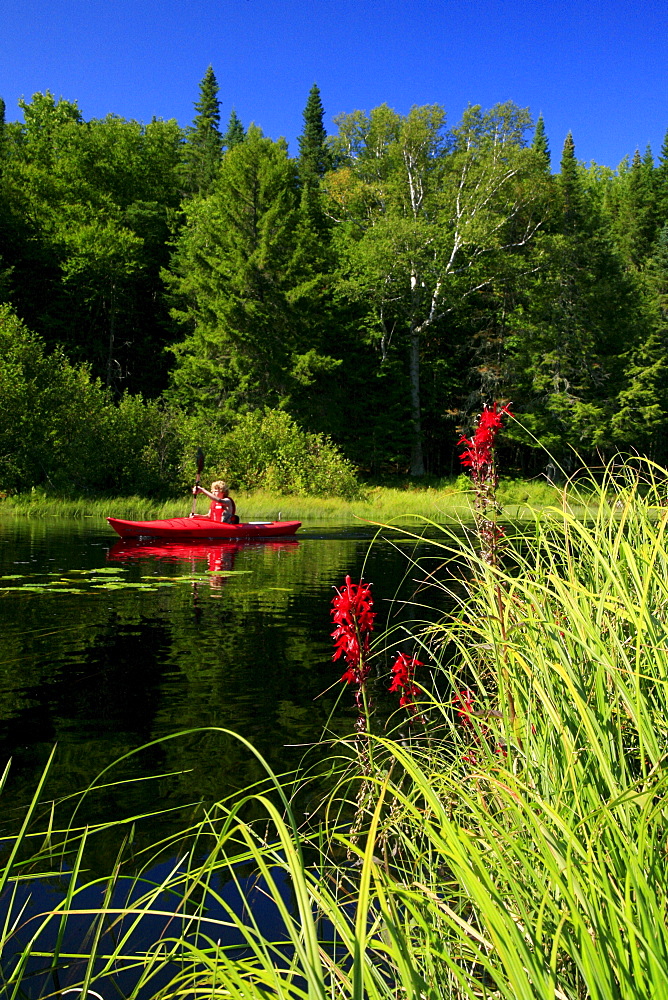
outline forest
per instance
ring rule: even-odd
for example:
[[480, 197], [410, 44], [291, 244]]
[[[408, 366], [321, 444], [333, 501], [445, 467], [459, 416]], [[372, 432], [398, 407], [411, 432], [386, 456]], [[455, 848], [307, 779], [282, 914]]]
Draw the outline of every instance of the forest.
[[307, 96], [296, 154], [232, 112], [225, 126], [214, 70], [209, 67], [199, 86], [192, 125], [184, 129], [174, 120], [130, 121], [114, 115], [86, 121], [76, 102], [41, 92], [18, 102], [24, 121], [11, 121], [0, 103], [0, 491], [9, 494], [37, 488], [69, 495], [120, 492], [168, 496], [191, 479], [193, 450], [203, 446], [211, 466], [241, 487], [270, 486], [290, 492], [352, 494], [360, 477], [443, 477], [458, 472], [457, 444], [486, 402], [511, 402], [514, 415], [500, 445], [504, 468], [526, 477], [541, 474], [549, 454], [568, 471], [579, 461], [592, 466], [620, 451], [668, 459], [668, 134], [656, 161], [651, 148], [631, 153], [615, 168], [579, 162], [572, 134], [565, 136], [557, 165], [542, 118], [512, 103], [467, 107], [453, 125], [440, 105], [415, 106], [404, 116], [385, 105], [335, 116], [336, 133], [327, 135], [318, 85]]

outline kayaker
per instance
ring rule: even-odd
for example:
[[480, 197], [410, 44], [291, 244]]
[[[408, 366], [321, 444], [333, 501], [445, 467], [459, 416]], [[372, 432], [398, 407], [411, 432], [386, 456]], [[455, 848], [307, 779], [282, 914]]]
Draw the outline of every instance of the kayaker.
[[234, 501], [228, 494], [228, 485], [223, 481], [214, 481], [211, 486], [211, 492], [198, 485], [194, 486], [192, 491], [195, 496], [201, 492], [212, 500], [208, 513], [203, 516], [207, 516], [213, 520], [226, 523], [239, 524], [239, 519], [236, 515], [236, 506]]

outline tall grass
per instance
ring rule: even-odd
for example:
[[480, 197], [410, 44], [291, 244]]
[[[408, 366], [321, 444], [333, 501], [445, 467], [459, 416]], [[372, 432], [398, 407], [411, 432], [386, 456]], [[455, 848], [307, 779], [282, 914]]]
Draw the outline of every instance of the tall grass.
[[[535, 511], [529, 529], [507, 547], [501, 567], [491, 567], [478, 557], [474, 538], [464, 541], [446, 526], [434, 548], [450, 575], [431, 571], [436, 603], [451, 608], [436, 624], [416, 624], [404, 637], [432, 667], [433, 680], [425, 684], [424, 725], [396, 718], [396, 729], [370, 735], [362, 769], [354, 767], [360, 737], [331, 751], [340, 775], [316, 822], [303, 823], [275, 778], [272, 792], [214, 806], [191, 831], [179, 864], [124, 905], [113, 906], [113, 885], [91, 917], [96, 931], [81, 952], [77, 983], [111, 997], [111, 983], [123, 973], [125, 995], [169, 998], [390, 998], [548, 1000], [668, 998], [668, 866], [665, 853], [668, 836], [668, 524], [663, 469], [626, 467], [587, 487], [596, 502], [586, 522], [573, 513], [585, 499], [572, 490], [554, 507]], [[137, 928], [154, 910], [170, 921], [149, 945], [138, 946]], [[44, 914], [39, 928], [69, 920], [78, 911], [75, 891], [58, 910]], [[6, 888], [30, 877], [17, 852], [7, 860]], [[6, 981], [7, 996], [19, 996], [24, 966], [15, 962]], [[5, 920], [4, 947], [21, 924], [19, 913]], [[466, 688], [473, 709], [464, 711], [456, 693]], [[155, 858], [146, 856], [142, 878], [148, 880]], [[39, 952], [39, 933], [28, 942], [32, 954]], [[261, 819], [246, 818], [249, 806]]]
[[[415, 518], [421, 516], [437, 521], [470, 516], [472, 495], [463, 477], [438, 481], [435, 485], [424, 487], [408, 482], [401, 487], [369, 486], [365, 491], [365, 499], [348, 501], [338, 497], [316, 497], [296, 496], [267, 491], [238, 492], [234, 494], [242, 520], [266, 519], [351, 522], [356, 518], [387, 521], [399, 518]], [[191, 499], [157, 501], [138, 496], [110, 498], [61, 498], [36, 490], [29, 493], [0, 499], [0, 514], [31, 517], [59, 516], [104, 518], [109, 515], [138, 520], [187, 515], [191, 508]], [[544, 482], [517, 481], [502, 482], [500, 492], [509, 516], [525, 516], [532, 506], [552, 504], [558, 499], [558, 490]], [[206, 512], [208, 502], [200, 498], [197, 509]]]

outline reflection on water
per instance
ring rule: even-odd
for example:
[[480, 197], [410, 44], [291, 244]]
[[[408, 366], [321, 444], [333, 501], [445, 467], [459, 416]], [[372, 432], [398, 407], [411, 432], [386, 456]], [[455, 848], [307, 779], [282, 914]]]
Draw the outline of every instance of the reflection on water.
[[293, 549], [299, 546], [299, 540], [295, 538], [287, 539], [246, 540], [181, 544], [173, 542], [146, 542], [135, 540], [123, 540], [118, 542], [109, 549], [107, 557], [110, 562], [123, 562], [133, 560], [145, 560], [151, 558], [188, 566], [194, 569], [196, 565], [206, 561], [210, 572], [233, 568], [236, 553], [244, 549], [257, 549], [258, 547], [275, 552]]
[[[46, 579], [62, 582], [62, 590], [24, 591], [20, 579], [15, 589], [0, 591], [0, 754], [14, 757], [12, 793], [21, 802], [33, 790], [52, 745], [58, 743], [56, 765], [47, 789], [52, 797], [85, 787], [109, 764], [143, 744], [190, 730], [190, 734], [162, 742], [123, 762], [105, 781], [153, 772], [171, 775], [138, 787], [109, 788], [89, 797], [90, 820], [217, 798], [262, 778], [260, 764], [228, 730], [252, 742], [278, 772], [296, 767], [304, 755], [304, 748], [332, 729], [347, 733], [353, 719], [351, 700], [336, 682], [340, 671], [331, 661], [329, 607], [334, 585], [350, 572], [372, 580], [381, 629], [408, 568], [402, 551], [382, 541], [371, 547], [362, 530], [311, 529], [294, 539], [177, 545], [116, 542], [110, 532], [96, 523], [24, 522], [17, 520], [0, 524], [0, 576], [22, 576], [37, 587]], [[119, 576], [96, 577], [104, 569]]]
[[182, 544], [171, 542], [144, 542], [136, 540], [127, 540], [118, 542], [109, 550], [107, 558], [110, 563], [135, 561], [144, 562], [150, 559], [159, 560], [178, 565], [194, 574], [205, 564], [211, 578], [208, 582], [210, 586], [217, 589], [221, 587], [223, 577], [233, 572], [237, 553], [245, 549], [256, 549], [260, 547], [275, 552], [288, 551], [299, 546], [299, 541], [294, 538], [287, 539], [247, 540]]

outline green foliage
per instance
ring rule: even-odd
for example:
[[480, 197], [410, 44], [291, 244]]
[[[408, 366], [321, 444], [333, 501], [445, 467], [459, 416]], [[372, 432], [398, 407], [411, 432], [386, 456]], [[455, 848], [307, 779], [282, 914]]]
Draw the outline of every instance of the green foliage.
[[622, 256], [611, 238], [610, 223], [603, 200], [595, 193], [600, 180], [578, 164], [570, 132], [564, 144], [561, 172], [554, 186], [549, 224], [531, 248], [531, 258], [536, 271], [526, 298], [522, 293], [506, 328], [504, 361], [507, 384], [513, 387], [514, 408], [520, 421], [508, 430], [513, 439], [564, 456], [571, 448], [582, 454], [598, 449], [608, 453], [621, 446], [641, 447], [653, 437], [659, 415], [649, 404], [660, 402], [650, 386], [657, 386], [658, 369], [651, 373], [658, 356], [650, 316], [637, 280], [625, 267]]
[[[366, 472], [453, 472], [457, 427], [492, 398], [510, 398], [539, 443], [563, 455], [574, 446], [586, 460], [621, 447], [637, 447], [658, 458], [668, 455], [667, 411], [662, 358], [666, 323], [663, 239], [668, 221], [668, 140], [655, 163], [650, 149], [625, 158], [617, 169], [578, 163], [572, 134], [566, 138], [559, 175], [550, 175], [550, 152], [541, 116], [531, 136], [531, 114], [509, 102], [486, 109], [470, 105], [454, 128], [446, 129], [444, 108], [429, 104], [400, 115], [385, 105], [339, 117], [336, 135], [326, 136], [322, 101], [316, 84], [309, 93], [297, 158], [252, 127], [247, 137], [234, 110], [222, 136], [216, 76], [210, 66], [201, 82], [193, 124], [184, 134], [174, 120], [142, 124], [115, 116], [87, 122], [77, 104], [45, 91], [20, 102], [24, 121], [8, 122], [0, 112], [0, 296], [52, 352], [62, 350], [73, 365], [84, 364], [120, 399], [124, 393], [157, 399], [170, 383], [169, 404], [207, 416], [217, 426], [230, 427], [240, 412], [281, 406], [304, 428], [327, 434]], [[529, 476], [541, 460], [530, 436], [516, 428], [514, 462]]]
[[507, 103], [483, 112], [479, 106], [467, 108], [460, 124], [446, 136], [444, 111], [439, 105], [412, 108], [405, 118], [383, 104], [368, 116], [360, 112], [338, 118], [339, 134], [332, 143], [340, 168], [324, 179], [331, 202], [330, 212], [341, 221], [334, 238], [341, 260], [342, 284], [349, 297], [364, 301], [384, 358], [389, 340], [398, 340], [407, 362], [407, 385], [412, 429], [411, 472], [424, 475], [421, 384], [421, 363], [426, 339], [440, 338], [440, 355], [452, 347], [446, 320], [465, 299], [498, 280], [509, 254], [528, 245], [540, 222], [538, 197], [546, 178], [538, 156], [525, 148], [524, 137], [531, 121], [528, 111]]
[[332, 166], [331, 152], [327, 144], [327, 135], [323, 124], [324, 110], [318, 86], [314, 84], [309, 92], [309, 96], [303, 113], [304, 123], [304, 130], [298, 140], [299, 150], [299, 162], [300, 174], [303, 179], [314, 177], [321, 178]]
[[187, 454], [192, 455], [195, 442], [201, 443], [207, 457], [207, 468], [212, 478], [224, 477], [233, 487], [249, 490], [264, 489], [278, 493], [308, 496], [328, 496], [356, 499], [363, 493], [353, 467], [324, 435], [309, 433], [301, 429], [284, 410], [251, 411], [240, 418], [228, 433], [221, 435], [209, 428], [208, 432], [199, 419], [189, 424], [188, 437], [194, 441]]
[[168, 259], [166, 243], [178, 200], [177, 170], [181, 133], [176, 123], [155, 121], [146, 126], [110, 115], [104, 119], [85, 123], [75, 105], [53, 99], [48, 93], [23, 104], [26, 123], [10, 137], [2, 178], [0, 255], [11, 270], [9, 289], [12, 302], [23, 319], [44, 337], [50, 348], [63, 343], [72, 360], [89, 362], [93, 372], [119, 393], [126, 389], [156, 395], [164, 385], [166, 365], [162, 345], [170, 332], [158, 273]]
[[4, 402], [0, 414], [0, 489], [8, 492], [25, 491], [39, 485], [61, 494], [79, 494], [90, 491], [169, 493], [179, 450], [173, 422], [158, 402], [125, 395], [116, 403], [98, 379], [93, 378], [87, 365], [74, 366], [61, 351], [47, 352], [41, 339], [25, 327], [7, 305], [0, 306], [0, 394]]

